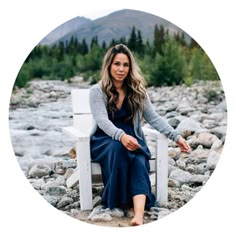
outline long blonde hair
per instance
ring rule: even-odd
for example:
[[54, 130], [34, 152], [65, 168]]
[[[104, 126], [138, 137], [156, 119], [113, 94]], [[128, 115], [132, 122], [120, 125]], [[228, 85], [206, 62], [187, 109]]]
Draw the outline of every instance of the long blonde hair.
[[108, 102], [107, 107], [109, 111], [113, 112], [113, 104], [117, 102], [119, 95], [114, 86], [111, 79], [110, 68], [114, 58], [118, 53], [122, 53], [128, 56], [130, 66], [128, 74], [124, 81], [127, 90], [128, 104], [128, 108], [130, 112], [130, 117], [129, 115], [128, 120], [133, 119], [135, 114], [139, 109], [143, 112], [143, 106], [145, 98], [146, 98], [145, 81], [138, 65], [136, 62], [134, 57], [128, 47], [123, 44], [119, 44], [114, 46], [109, 49], [104, 57], [101, 71], [101, 75], [102, 91], [106, 94], [108, 98]]

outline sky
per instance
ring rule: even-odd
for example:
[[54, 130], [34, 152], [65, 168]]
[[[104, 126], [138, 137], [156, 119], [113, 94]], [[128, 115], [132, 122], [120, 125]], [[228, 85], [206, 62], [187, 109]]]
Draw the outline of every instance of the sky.
[[[1, 142], [0, 153], [1, 209], [0, 214], [2, 223], [0, 229], [0, 235], [32, 235], [36, 236], [49, 235], [79, 235], [83, 229], [88, 235], [93, 234], [97, 236], [115, 235], [129, 235], [133, 234], [137, 236], [147, 234], [184, 236], [215, 235], [236, 235], [235, 228], [235, 217], [229, 215], [236, 211], [235, 196], [232, 192], [235, 185], [235, 120], [235, 86], [232, 86], [232, 81], [235, 77], [235, 63], [236, 47], [235, 26], [236, 16], [234, 9], [233, 0], [195, 0], [121, 0], [117, 1], [103, 0], [63, 0], [59, 1], [47, 0], [34, 1], [30, 0], [9, 0], [0, 2], [0, 27], [1, 31], [0, 56], [0, 87], [1, 91], [0, 108], [0, 128]], [[75, 221], [49, 206], [32, 187], [25, 178], [15, 158], [11, 143], [8, 126], [8, 115], [9, 101], [12, 91], [12, 87], [20, 67], [29, 53], [40, 40], [59, 25], [77, 16], [83, 16], [93, 19], [106, 15], [111, 12], [124, 8], [140, 10], [157, 15], [175, 24], [196, 40], [209, 56], [218, 72], [223, 84], [226, 95], [226, 100], [229, 113], [226, 143], [219, 163], [214, 173], [203, 189], [187, 204], [175, 213], [155, 223], [143, 227], [120, 229], [113, 229], [94, 226]]]
[[83, 16], [92, 20], [94, 20], [107, 15], [115, 11], [120, 10], [119, 8], [111, 8], [109, 9], [102, 9], [99, 11], [94, 11], [83, 14], [80, 16]]

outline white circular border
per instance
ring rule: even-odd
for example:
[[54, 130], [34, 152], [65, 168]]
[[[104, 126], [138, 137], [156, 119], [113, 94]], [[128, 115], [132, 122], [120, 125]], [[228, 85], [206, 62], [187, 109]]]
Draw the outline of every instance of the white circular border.
[[[235, 16], [233, 2], [217, 1], [162, 0], [151, 3], [144, 0], [119, 0], [118, 2], [106, 0], [95, 1], [91, 0], [82, 1], [78, 0], [54, 1], [42, 0], [37, 2], [25, 0], [17, 1], [10, 0], [0, 4], [1, 30], [1, 51], [0, 55], [1, 85], [1, 114], [0, 118], [1, 130], [0, 166], [1, 196], [1, 235], [31, 235], [68, 235], [84, 233], [100, 235], [115, 235], [135, 233], [137, 235], [142, 235], [146, 233], [151, 233], [161, 235], [189, 235], [224, 234], [228, 232], [232, 234], [235, 230], [232, 214], [236, 211], [232, 192], [234, 185], [235, 158], [233, 153], [235, 122], [233, 118], [234, 100], [235, 93], [232, 82], [235, 75], [234, 57], [236, 52], [235, 44], [236, 40], [234, 33], [235, 26], [233, 24]], [[204, 188], [187, 204], [176, 212], [156, 222], [139, 227], [131, 228], [116, 228], [95, 226], [78, 221], [61, 213], [45, 201], [33, 188], [25, 178], [15, 158], [10, 138], [8, 124], [8, 110], [12, 87], [18, 72], [27, 55], [44, 36], [59, 25], [76, 16], [87, 16], [94, 18], [104, 15], [111, 11], [125, 8], [136, 9], [157, 15], [173, 23], [181, 28], [197, 41], [211, 59], [220, 76], [226, 96], [228, 111], [228, 126], [225, 146], [216, 170]]]

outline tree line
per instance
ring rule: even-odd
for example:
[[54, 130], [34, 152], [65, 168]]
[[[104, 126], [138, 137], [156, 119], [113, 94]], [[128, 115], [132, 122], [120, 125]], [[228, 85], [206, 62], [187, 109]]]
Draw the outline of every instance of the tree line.
[[184, 83], [189, 86], [197, 80], [219, 80], [218, 74], [210, 60], [202, 48], [198, 44], [192, 37], [187, 43], [184, 33], [179, 33], [171, 34], [161, 26], [155, 25], [154, 30], [154, 34], [152, 42], [148, 40], [145, 42], [143, 41], [142, 32], [133, 26], [130, 35], [127, 39], [123, 37], [119, 39], [112, 39], [108, 46], [104, 40], [100, 45], [97, 36], [94, 36], [89, 45], [84, 38], [80, 43], [73, 35], [70, 40], [65, 42], [60, 42], [52, 46], [42, 45], [37, 45], [28, 56], [22, 66], [17, 76], [14, 87], [24, 87], [27, 83], [33, 79], [58, 80], [69, 80], [76, 75], [82, 76], [85, 80], [89, 80], [91, 84], [100, 80], [100, 70], [103, 58], [108, 48], [118, 43], [126, 44], [132, 50], [146, 80], [148, 86], [168, 86], [179, 85]]

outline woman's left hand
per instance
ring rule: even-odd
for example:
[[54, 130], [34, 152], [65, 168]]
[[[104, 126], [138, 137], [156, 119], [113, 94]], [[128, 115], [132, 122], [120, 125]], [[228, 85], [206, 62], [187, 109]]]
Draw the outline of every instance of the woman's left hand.
[[190, 147], [186, 140], [182, 137], [181, 137], [177, 140], [176, 144], [180, 147], [181, 152], [186, 152], [187, 153], [191, 152], [191, 148]]

